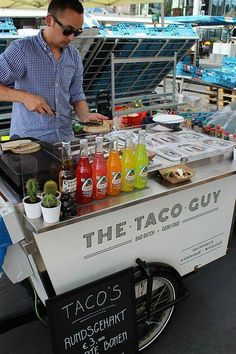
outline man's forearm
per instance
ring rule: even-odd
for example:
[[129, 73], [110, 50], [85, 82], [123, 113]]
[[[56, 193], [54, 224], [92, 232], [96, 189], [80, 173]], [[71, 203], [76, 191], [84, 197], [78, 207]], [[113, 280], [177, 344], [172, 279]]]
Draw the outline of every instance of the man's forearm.
[[11, 102], [22, 102], [24, 101], [25, 93], [24, 91], [18, 90], [11, 88], [8, 87], [0, 83], [0, 101]]
[[81, 121], [86, 121], [88, 119], [89, 113], [89, 109], [88, 105], [86, 101], [82, 100], [82, 101], [75, 102], [73, 105], [76, 115], [78, 116]]

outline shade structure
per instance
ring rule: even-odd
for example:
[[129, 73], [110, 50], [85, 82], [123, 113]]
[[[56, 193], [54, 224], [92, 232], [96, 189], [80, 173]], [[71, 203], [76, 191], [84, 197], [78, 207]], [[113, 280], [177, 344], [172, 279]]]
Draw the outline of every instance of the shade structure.
[[205, 16], [187, 16], [169, 17], [165, 17], [165, 22], [168, 23], [188, 23], [193, 25], [204, 26], [214, 26], [221, 25], [225, 26], [236, 25], [236, 18], [234, 17], [220, 16], [207, 16], [203, 15]]
[[[48, 4], [51, 1], [47, 0], [15, 0], [17, 1], [11, 0], [0, 0], [0, 8], [19, 8], [26, 9], [33, 8], [31, 9], [39, 8], [37, 9], [47, 8]], [[86, 1], [82, 1], [84, 7], [97, 7], [112, 6], [116, 6], [128, 4], [135, 4], [148, 3], [148, 0], [90, 0], [92, 1], [88, 0]], [[165, 1], [163, 0], [157, 0], [156, 3], [162, 3]]]

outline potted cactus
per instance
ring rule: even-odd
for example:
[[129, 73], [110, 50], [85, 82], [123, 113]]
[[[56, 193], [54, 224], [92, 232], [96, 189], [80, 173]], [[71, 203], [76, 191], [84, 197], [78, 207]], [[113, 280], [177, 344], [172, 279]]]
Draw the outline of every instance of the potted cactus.
[[56, 196], [50, 193], [44, 195], [41, 203], [41, 207], [43, 216], [45, 222], [49, 223], [53, 223], [59, 221], [60, 211], [61, 206], [61, 202], [56, 198]]
[[31, 178], [27, 180], [26, 185], [26, 189], [27, 195], [23, 200], [23, 204], [25, 209], [26, 215], [29, 218], [37, 218], [41, 216], [41, 210], [40, 206], [41, 202], [41, 198], [38, 194], [39, 187], [38, 180], [35, 178]]
[[49, 180], [45, 182], [44, 186], [44, 190], [42, 194], [41, 193], [42, 199], [45, 195], [46, 194], [51, 194], [55, 196], [56, 196], [57, 199], [60, 200], [61, 193], [57, 190], [57, 184], [56, 182], [52, 180]]

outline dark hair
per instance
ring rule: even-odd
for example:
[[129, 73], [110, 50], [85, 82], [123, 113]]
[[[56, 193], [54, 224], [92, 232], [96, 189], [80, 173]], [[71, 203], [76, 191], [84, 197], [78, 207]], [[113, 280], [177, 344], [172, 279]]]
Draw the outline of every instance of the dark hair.
[[78, 13], [78, 14], [82, 14], [84, 13], [84, 9], [82, 3], [78, 0], [51, 0], [51, 1], [48, 7], [48, 12], [55, 15], [58, 11], [62, 11], [62, 12], [67, 9], [70, 9]]

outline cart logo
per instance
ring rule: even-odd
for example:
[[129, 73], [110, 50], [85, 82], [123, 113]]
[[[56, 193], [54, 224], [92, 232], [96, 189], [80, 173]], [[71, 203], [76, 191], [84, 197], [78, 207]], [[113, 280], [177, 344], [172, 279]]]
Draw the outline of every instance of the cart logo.
[[[145, 237], [136, 237], [141, 235], [146, 237], [155, 235], [156, 225], [160, 224], [161, 228], [160, 231], [166, 231], [183, 223], [205, 215], [218, 209], [215, 204], [217, 203], [221, 190], [218, 190], [201, 196], [195, 197], [185, 204], [177, 203], [170, 207], [164, 207], [158, 212], [153, 212], [143, 215], [136, 216], [133, 221], [127, 218], [127, 220], [114, 225], [104, 226], [104, 228], [82, 235], [86, 244], [86, 248], [90, 248], [102, 244], [104, 244], [115, 239], [121, 238], [124, 244], [129, 241], [124, 240], [125, 235], [130, 237], [130, 232], [132, 227], [133, 238], [137, 240]], [[184, 220], [180, 220], [180, 217], [184, 212], [189, 212], [194, 215]], [[211, 207], [211, 209], [201, 212], [201, 210], [207, 207]]]

